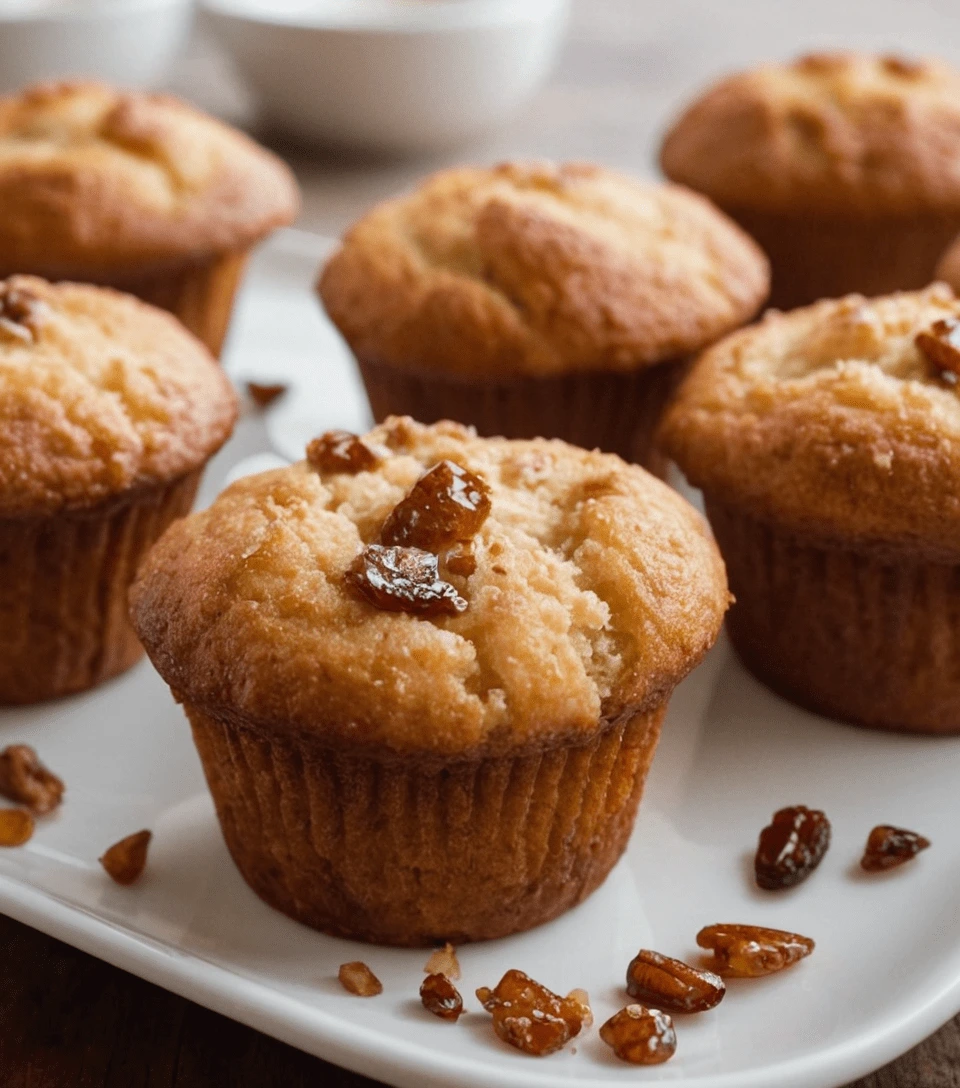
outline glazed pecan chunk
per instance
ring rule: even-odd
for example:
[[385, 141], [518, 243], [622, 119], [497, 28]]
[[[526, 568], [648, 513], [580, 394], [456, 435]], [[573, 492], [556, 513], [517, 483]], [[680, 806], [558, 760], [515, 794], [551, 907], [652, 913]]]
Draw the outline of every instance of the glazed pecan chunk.
[[443, 947], [435, 950], [428, 959], [424, 968], [426, 974], [442, 974], [452, 980], [458, 980], [461, 976], [461, 971], [455, 948], [451, 943], [447, 942]]
[[463, 1004], [461, 995], [447, 976], [442, 973], [434, 973], [427, 976], [420, 988], [421, 1001], [425, 1009], [442, 1020], [456, 1022], [463, 1013]]
[[666, 1012], [653, 1008], [647, 1008], [639, 1004], [631, 1004], [622, 1009], [602, 1025], [599, 1032], [601, 1039], [611, 1047], [618, 1058], [631, 1064], [648, 1065], [661, 1064], [669, 1060], [676, 1052], [677, 1038], [672, 1019]]
[[491, 507], [488, 487], [480, 477], [452, 461], [443, 460], [424, 473], [403, 500], [396, 506], [387, 519], [381, 532], [381, 542], [388, 546], [416, 547], [436, 553], [458, 542], [469, 541], [477, 534], [489, 515]]
[[0, 794], [28, 808], [36, 815], [46, 815], [53, 811], [61, 802], [65, 789], [63, 781], [41, 763], [34, 749], [26, 745], [10, 745], [0, 753]]
[[368, 997], [379, 995], [383, 989], [382, 983], [367, 965], [361, 961], [352, 961], [341, 965], [338, 971], [338, 978], [344, 989], [357, 996]]
[[0, 809], [0, 847], [18, 847], [29, 841], [33, 834], [35, 827], [34, 819], [31, 813], [25, 809], [13, 808]]
[[374, 468], [378, 462], [378, 456], [356, 435], [342, 430], [335, 430], [326, 433], [312, 440], [307, 446], [306, 457], [309, 463], [320, 471], [330, 473], [347, 473], [354, 474]]
[[699, 932], [696, 939], [699, 946], [713, 953], [713, 967], [721, 977], [755, 978], [779, 972], [811, 954], [816, 945], [812, 939], [791, 932], [750, 925], [720, 924], [706, 927]]
[[948, 375], [954, 379], [960, 374], [960, 318], [945, 318], [934, 322], [928, 329], [917, 334], [914, 342], [931, 364], [935, 371], [942, 376]]
[[99, 860], [104, 869], [115, 882], [124, 886], [131, 885], [139, 879], [145, 869], [148, 850], [153, 834], [148, 830], [142, 830], [119, 841], [109, 848]]
[[771, 824], [761, 831], [755, 862], [755, 872], [757, 885], [767, 890], [777, 890], [794, 886], [806, 879], [820, 863], [829, 847], [831, 832], [829, 820], [822, 811], [809, 809], [805, 806], [793, 806], [776, 811]]
[[9, 337], [28, 343], [34, 342], [42, 324], [47, 308], [45, 303], [32, 292], [0, 282], [0, 333], [6, 333]]
[[258, 408], [266, 408], [286, 392], [288, 387], [285, 383], [266, 384], [252, 381], [246, 383], [247, 392]]
[[414, 613], [423, 616], [456, 615], [466, 610], [467, 604], [453, 585], [440, 578], [438, 556], [416, 548], [391, 547], [371, 543], [363, 549], [345, 575], [347, 582], [360, 592], [368, 602], [385, 611]]
[[887, 825], [879, 825], [870, 832], [860, 865], [867, 872], [883, 871], [902, 865], [930, 846], [930, 840], [912, 831]]
[[726, 988], [722, 979], [712, 972], [695, 968], [683, 962], [649, 950], [641, 950], [627, 968], [626, 991], [641, 1004], [676, 1013], [699, 1013], [714, 1008], [724, 997]]
[[545, 1056], [560, 1049], [580, 1032], [586, 1021], [589, 1005], [586, 1009], [578, 991], [573, 992], [578, 996], [560, 997], [519, 970], [508, 970], [493, 990], [483, 987], [475, 992], [484, 1008], [492, 1014], [494, 1030], [503, 1041], [524, 1052], [536, 1056]]

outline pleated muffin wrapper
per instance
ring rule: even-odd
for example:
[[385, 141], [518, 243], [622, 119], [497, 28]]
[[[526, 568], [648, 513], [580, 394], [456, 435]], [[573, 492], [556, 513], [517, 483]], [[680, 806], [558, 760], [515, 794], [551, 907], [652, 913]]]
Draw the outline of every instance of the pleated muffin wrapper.
[[134, 665], [144, 653], [127, 616], [127, 591], [142, 558], [171, 522], [190, 511], [203, 470], [197, 470], [170, 482], [144, 487], [97, 506], [50, 515], [0, 518], [0, 705], [29, 704], [86, 690]]
[[923, 733], [960, 733], [960, 565], [901, 546], [844, 546], [842, 542], [822, 542], [788, 532], [707, 494], [706, 510], [725, 561], [735, 604], [727, 615], [728, 634], [744, 665], [770, 688], [799, 705], [825, 715], [868, 727]]
[[851, 293], [873, 296], [926, 287], [935, 277], [937, 262], [960, 231], [960, 214], [918, 214], [914, 216], [865, 218], [788, 215], [726, 208], [727, 212], [760, 244], [770, 259], [773, 278], [769, 306], [787, 310], [828, 298], [838, 298]]
[[626, 847], [659, 735], [666, 702], [603, 722], [589, 738], [511, 754], [446, 761], [433, 756], [371, 754], [324, 746], [315, 735], [261, 727], [184, 702], [228, 848], [244, 879], [267, 904], [308, 925], [334, 935], [387, 945], [426, 946], [442, 941], [465, 942], [501, 937], [545, 923], [580, 902], [601, 884]]
[[637, 463], [659, 476], [665, 476], [667, 461], [657, 450], [653, 439], [659, 420], [688, 367], [684, 360], [672, 360], [626, 372], [588, 371], [550, 378], [525, 377], [503, 382], [458, 379], [438, 372], [412, 372], [360, 356], [358, 363], [375, 421], [380, 422], [390, 415], [408, 415], [425, 424], [447, 419], [474, 426], [481, 436], [503, 436], [509, 438], [558, 438], [579, 447], [615, 453], [627, 461]]

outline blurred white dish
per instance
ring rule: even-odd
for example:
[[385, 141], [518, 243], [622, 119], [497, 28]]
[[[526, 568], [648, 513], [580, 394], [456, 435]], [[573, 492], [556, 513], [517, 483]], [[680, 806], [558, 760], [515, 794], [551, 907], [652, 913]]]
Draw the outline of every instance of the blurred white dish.
[[162, 81], [186, 37], [193, 11], [192, 0], [1, 0], [0, 5], [0, 92], [10, 92], [30, 83], [70, 77], [94, 77], [127, 86], [148, 87]]
[[570, 0], [240, 0], [202, 0], [211, 23], [258, 97], [267, 120], [291, 133], [313, 140], [406, 151], [453, 143], [502, 121], [537, 89], [547, 75], [561, 43]]

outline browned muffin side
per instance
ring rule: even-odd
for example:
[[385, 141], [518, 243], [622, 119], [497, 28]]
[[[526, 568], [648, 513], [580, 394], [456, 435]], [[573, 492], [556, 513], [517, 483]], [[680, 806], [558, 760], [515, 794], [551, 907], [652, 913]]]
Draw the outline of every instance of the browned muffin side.
[[954, 166], [960, 151], [960, 72], [935, 59], [912, 60], [886, 55], [841, 53], [808, 55], [788, 64], [771, 64], [727, 77], [698, 97], [667, 132], [660, 158], [666, 176], [706, 194], [758, 239], [770, 257], [773, 269], [772, 304], [787, 308], [854, 291], [870, 295], [927, 285], [945, 245], [960, 231], [960, 179]]
[[[239, 481], [207, 510], [173, 526], [147, 560], [132, 593], [132, 617], [153, 661], [187, 711], [229, 848], [246, 880], [267, 902], [320, 929], [378, 942], [412, 944], [497, 937], [541, 923], [579, 902], [602, 881], [626, 844], [670, 691], [712, 645], [728, 600], [722, 564], [699, 516], [665, 485], [614, 457], [545, 441], [484, 440], [455, 423], [428, 427], [393, 418], [364, 438], [376, 461], [354, 471], [317, 470], [309, 462]], [[449, 616], [383, 610], [358, 591], [348, 575], [364, 546], [377, 543], [394, 508], [429, 468], [447, 459], [470, 471], [489, 489], [490, 513], [471, 542], [466, 567], [440, 548], [440, 573], [465, 606]]]

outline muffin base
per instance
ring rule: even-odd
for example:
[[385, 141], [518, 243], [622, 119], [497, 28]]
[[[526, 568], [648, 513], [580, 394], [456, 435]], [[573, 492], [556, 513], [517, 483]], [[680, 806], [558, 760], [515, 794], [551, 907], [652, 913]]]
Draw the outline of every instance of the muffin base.
[[586, 449], [598, 448], [639, 464], [662, 477], [668, 463], [655, 447], [654, 436], [659, 420], [687, 367], [680, 361], [670, 361], [627, 373], [589, 372], [554, 378], [524, 378], [502, 383], [464, 381], [437, 374], [416, 374], [361, 357], [358, 362], [375, 420], [379, 423], [389, 415], [408, 415], [426, 424], [449, 419], [474, 426], [482, 437], [499, 436], [510, 438], [556, 437]]
[[870, 296], [925, 287], [934, 279], [937, 263], [952, 240], [960, 233], [960, 215], [922, 216], [899, 219], [857, 220], [776, 215], [724, 208], [766, 251], [772, 266], [772, 286], [769, 305], [784, 310], [855, 292]]
[[795, 537], [707, 495], [707, 513], [724, 558], [736, 603], [727, 614], [728, 633], [741, 661], [758, 679], [791, 701], [822, 714], [873, 728], [937, 734], [960, 733], [960, 566], [823, 544]]
[[0, 705], [28, 704], [83, 691], [131, 667], [144, 653], [127, 617], [127, 591], [141, 558], [171, 522], [190, 510], [202, 473], [198, 470], [173, 482], [139, 490], [134, 495], [90, 509], [48, 517], [0, 518]]
[[667, 704], [616, 719], [588, 741], [530, 753], [448, 764], [398, 757], [388, 760], [324, 749], [311, 736], [267, 734], [253, 727], [210, 715], [187, 702], [186, 709], [228, 848], [246, 882], [270, 906], [308, 925], [337, 936], [390, 945], [425, 946], [448, 940], [459, 943], [501, 937], [542, 924], [576, 905], [600, 885], [626, 847]]

